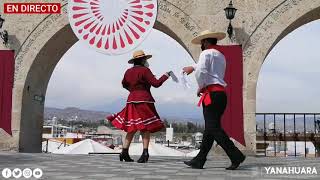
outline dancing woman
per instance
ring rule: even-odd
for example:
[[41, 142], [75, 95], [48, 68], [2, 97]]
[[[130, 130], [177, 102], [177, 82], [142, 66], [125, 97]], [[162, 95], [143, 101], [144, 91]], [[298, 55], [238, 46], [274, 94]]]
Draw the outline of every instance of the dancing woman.
[[129, 153], [129, 148], [134, 135], [137, 131], [141, 131], [143, 142], [143, 152], [137, 163], [146, 163], [149, 158], [148, 148], [150, 139], [150, 134], [158, 131], [165, 127], [157, 112], [154, 105], [155, 101], [150, 91], [151, 86], [158, 88], [167, 80], [171, 73], [171, 72], [166, 73], [159, 78], [161, 79], [156, 79], [155, 77], [148, 67], [148, 61], [146, 61], [152, 57], [152, 55], [147, 55], [141, 50], [140, 50], [133, 53], [133, 58], [127, 62], [134, 65], [134, 66], [126, 71], [122, 83], [123, 87], [129, 91], [130, 93], [128, 97], [126, 106], [121, 112], [112, 115], [106, 118], [117, 128], [121, 129], [127, 132], [125, 140], [122, 151], [120, 155], [120, 161], [133, 162], [134, 160], [130, 158]]

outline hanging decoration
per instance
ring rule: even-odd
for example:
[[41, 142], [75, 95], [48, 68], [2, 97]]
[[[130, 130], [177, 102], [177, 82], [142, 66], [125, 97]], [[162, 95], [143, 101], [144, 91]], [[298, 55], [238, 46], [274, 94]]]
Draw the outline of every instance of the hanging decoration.
[[157, 0], [69, 0], [68, 11], [70, 24], [74, 32], [80, 41], [84, 42], [89, 46], [104, 54], [113, 55], [118, 55], [126, 53], [136, 48], [141, 43], [142, 43], [151, 31], [156, 20], [157, 14]]

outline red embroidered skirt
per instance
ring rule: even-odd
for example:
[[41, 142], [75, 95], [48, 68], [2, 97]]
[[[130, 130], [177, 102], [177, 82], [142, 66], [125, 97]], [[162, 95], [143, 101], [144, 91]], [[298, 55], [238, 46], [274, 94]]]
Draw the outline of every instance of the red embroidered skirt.
[[157, 112], [155, 108], [154, 103], [147, 103], [144, 102], [140, 103], [127, 103], [126, 107], [120, 112], [107, 117], [107, 121], [108, 119], [116, 128], [121, 129], [127, 132], [134, 132], [139, 131], [144, 132], [148, 131], [152, 133], [155, 132], [160, 131], [163, 127], [164, 129], [164, 125]]

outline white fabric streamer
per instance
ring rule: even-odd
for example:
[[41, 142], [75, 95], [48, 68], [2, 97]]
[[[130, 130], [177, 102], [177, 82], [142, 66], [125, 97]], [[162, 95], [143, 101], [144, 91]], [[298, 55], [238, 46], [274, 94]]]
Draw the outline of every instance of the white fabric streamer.
[[190, 89], [190, 84], [187, 77], [187, 73], [186, 73], [182, 71], [180, 74], [181, 75], [180, 78], [181, 83], [185, 89]]

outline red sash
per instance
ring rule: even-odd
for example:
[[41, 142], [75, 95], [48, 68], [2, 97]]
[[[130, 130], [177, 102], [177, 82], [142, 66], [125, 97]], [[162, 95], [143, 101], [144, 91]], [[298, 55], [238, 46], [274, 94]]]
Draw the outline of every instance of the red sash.
[[210, 95], [210, 92], [218, 92], [225, 91], [225, 87], [221, 86], [223, 85], [215, 84], [211, 84], [213, 85], [209, 85], [201, 90], [202, 94], [202, 95], [198, 103], [199, 108], [203, 102], [205, 105], [206, 106], [210, 105], [212, 102]]

